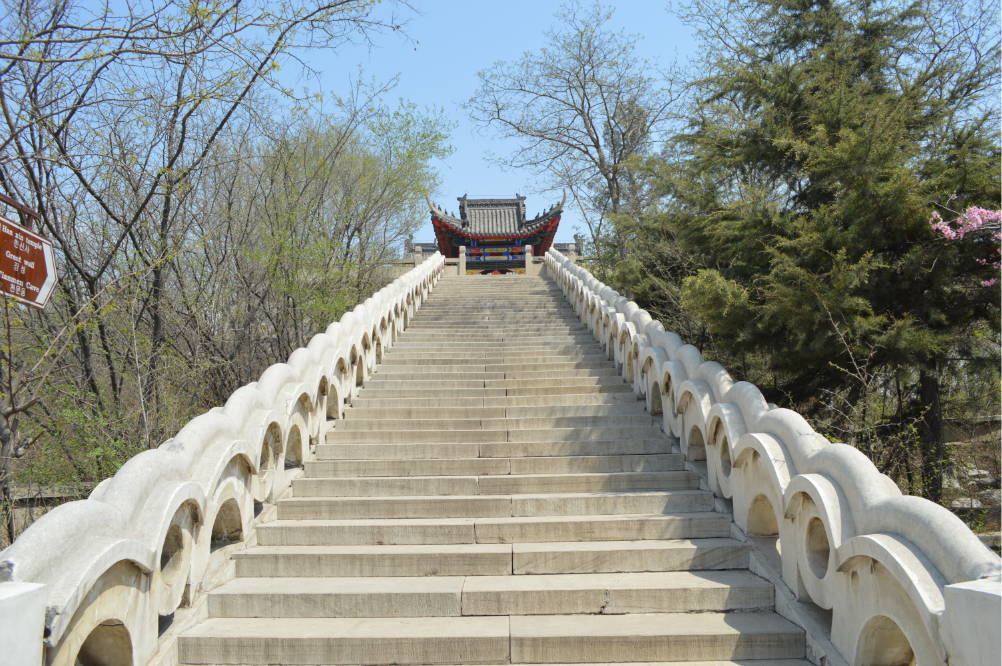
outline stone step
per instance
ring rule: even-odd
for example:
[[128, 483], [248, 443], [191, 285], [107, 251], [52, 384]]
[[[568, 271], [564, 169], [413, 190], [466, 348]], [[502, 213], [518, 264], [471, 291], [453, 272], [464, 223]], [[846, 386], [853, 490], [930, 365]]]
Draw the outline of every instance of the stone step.
[[568, 351], [555, 351], [551, 349], [517, 350], [474, 350], [466, 351], [444, 348], [440, 350], [422, 350], [400, 349], [395, 345], [383, 358], [383, 363], [389, 360], [408, 359], [430, 359], [449, 358], [457, 361], [512, 358], [532, 358], [536, 359], [557, 358], [565, 360], [576, 359], [592, 359], [598, 356], [604, 356], [604, 352], [599, 348]]
[[233, 553], [237, 577], [392, 576], [458, 576], [582, 573], [609, 573], [639, 571], [692, 571], [748, 568], [749, 546], [728, 538], [623, 541], [503, 544], [318, 546], [257, 546]]
[[311, 664], [342, 665], [478, 663], [488, 664], [507, 663], [510, 656], [509, 619], [505, 617], [440, 617], [432, 618], [211, 618], [191, 629], [178, 639], [178, 661], [193, 664]]
[[450, 353], [481, 352], [490, 354], [517, 355], [526, 354], [558, 355], [566, 353], [579, 353], [586, 354], [591, 353], [606, 354], [597, 342], [585, 343], [577, 345], [562, 345], [556, 344], [544, 345], [510, 342], [500, 344], [480, 342], [452, 343], [440, 341], [436, 343], [424, 342], [398, 342], [394, 343], [388, 354], [407, 353]]
[[187, 631], [178, 641], [178, 661], [190, 664], [268, 664], [283, 663], [345, 665], [410, 664], [584, 663], [619, 662], [625, 658], [644, 662], [720, 659], [803, 659], [806, 647], [804, 631], [774, 613], [749, 612], [723, 613], [710, 612], [609, 615], [556, 615], [408, 618], [212, 618]]
[[546, 323], [552, 321], [573, 321], [580, 323], [580, 318], [574, 309], [566, 306], [558, 306], [541, 301], [516, 310], [490, 309], [471, 307], [452, 307], [435, 305], [421, 308], [419, 315], [415, 316], [414, 320], [444, 322], [509, 321], [513, 320], [529, 323]]
[[436, 369], [440, 366], [451, 368], [463, 368], [457, 371], [470, 371], [467, 366], [476, 367], [491, 365], [515, 365], [524, 370], [529, 370], [538, 365], [577, 363], [590, 363], [607, 364], [612, 363], [603, 352], [598, 350], [591, 354], [552, 354], [541, 352], [535, 355], [506, 353], [494, 356], [462, 357], [447, 353], [414, 355], [386, 353], [381, 364], [377, 366], [377, 371], [391, 372], [402, 366], [407, 366], [425, 369]]
[[440, 343], [445, 339], [458, 345], [472, 344], [487, 345], [503, 345], [509, 347], [517, 345], [526, 347], [584, 345], [599, 344], [597, 340], [591, 331], [583, 331], [572, 334], [556, 334], [552, 333], [544, 334], [491, 334], [488, 330], [477, 334], [448, 332], [409, 333], [405, 332], [398, 337], [398, 342], [407, 342], [419, 344]]
[[476, 519], [476, 542], [481, 543], [539, 543], [563, 541], [619, 541], [627, 539], [637, 540], [724, 537], [730, 534], [730, 517], [710, 512], [697, 512], [668, 515], [634, 514], [587, 516], [559, 516], [492, 518]]
[[583, 388], [591, 386], [621, 387], [632, 394], [632, 390], [619, 375], [605, 376], [586, 376], [556, 378], [507, 379], [489, 380], [442, 380], [438, 381], [420, 380], [420, 382], [396, 378], [388, 376], [375, 376], [367, 384], [370, 390], [398, 390], [407, 389], [415, 391], [435, 391], [445, 389], [522, 389], [543, 390], [548, 393], [561, 388]]
[[467, 518], [634, 514], [641, 513], [689, 513], [712, 511], [714, 503], [712, 494], [707, 491], [689, 490], [507, 495], [359, 497], [297, 497], [280, 500], [278, 507], [278, 518], [284, 520], [330, 520], [414, 518]]
[[472, 356], [472, 353], [462, 353], [445, 351], [439, 352], [399, 352], [394, 349], [383, 357], [383, 361], [377, 368], [392, 368], [396, 366], [480, 366], [510, 364], [517, 364], [580, 363], [608, 363], [605, 353], [600, 350], [593, 350], [588, 354], [555, 354], [547, 350], [529, 354], [507, 351], [497, 354], [483, 353], [479, 356]]
[[[387, 430], [359, 430], [337, 429], [326, 433], [325, 444], [344, 443], [418, 443], [429, 442], [452, 443], [527, 442], [590, 441], [600, 440], [607, 441], [619, 439], [655, 439], [662, 436], [660, 426], [623, 425], [618, 427], [548, 428], [543, 427], [528, 429], [466, 429], [444, 430], [439, 429]], [[341, 421], [342, 426], [359, 422]], [[614, 420], [620, 417], [607, 417]]]
[[449, 326], [474, 327], [478, 325], [485, 326], [493, 326], [497, 324], [519, 326], [566, 325], [579, 325], [583, 322], [574, 311], [569, 309], [546, 309], [539, 308], [524, 310], [520, 309], [516, 312], [505, 312], [501, 311], [487, 312], [472, 311], [445, 313], [441, 312], [435, 313], [429, 312], [422, 309], [421, 314], [413, 319], [411, 323], [432, 324], [443, 324]]
[[577, 474], [581, 473], [679, 471], [684, 468], [684, 456], [680, 454], [664, 454], [660, 455], [623, 455], [520, 458], [401, 459], [387, 460], [311, 460], [305, 462], [305, 474], [306, 478], [442, 476], [456, 475], [463, 476], [478, 476], [498, 474]]
[[[547, 380], [519, 380], [448, 382], [431, 382], [419, 384], [407, 381], [391, 382], [384, 380], [369, 383], [369, 389], [362, 389], [358, 395], [372, 395], [365, 392], [402, 391], [401, 398], [412, 395], [430, 397], [447, 397], [453, 394], [457, 397], [481, 395], [485, 397], [499, 398], [509, 396], [558, 396], [593, 393], [628, 393], [636, 401], [633, 391], [620, 377], [605, 377], [591, 378], [584, 377]], [[471, 393], [479, 390], [495, 391], [491, 394]], [[451, 391], [456, 393], [443, 395], [437, 392]]]
[[504, 474], [480, 476], [422, 476], [331, 478], [298, 478], [292, 481], [294, 494], [297, 498], [312, 497], [373, 497], [463, 495], [499, 495], [522, 494], [630, 492], [645, 490], [677, 490], [698, 488], [698, 474], [686, 471], [669, 471], [665, 472], [629, 472], [578, 474], [534, 474], [526, 475]]
[[374, 389], [362, 387], [355, 400], [411, 398], [434, 399], [468, 398], [472, 397], [482, 399], [487, 397], [502, 398], [507, 397], [507, 390], [503, 388], [495, 388], [487, 389], [483, 387], [479, 388], [442, 388], [430, 389], [416, 386], [414, 382], [407, 382], [407, 387]]
[[[461, 351], [472, 351], [501, 352], [511, 355], [519, 354], [522, 350], [533, 349], [544, 352], [567, 347], [576, 347], [580, 350], [605, 350], [603, 343], [596, 338], [592, 332], [586, 330], [572, 333], [538, 335], [502, 334], [485, 330], [478, 334], [458, 333], [454, 334], [405, 332], [399, 335], [391, 348], [401, 351], [417, 350], [426, 352], [444, 349], [443, 344], [447, 341], [454, 350]], [[404, 343], [407, 347], [396, 347]]]
[[596, 342], [594, 335], [589, 331], [581, 331], [570, 333], [560, 334], [550, 331], [542, 333], [517, 332], [495, 333], [488, 331], [482, 331], [478, 333], [461, 333], [449, 330], [424, 331], [419, 332], [408, 329], [397, 338], [401, 342], [418, 342], [425, 343], [432, 342], [439, 343], [443, 340], [449, 340], [459, 344], [474, 342], [482, 344], [494, 343], [499, 344], [509, 344], [520, 343], [529, 346], [552, 345], [564, 346], [579, 343], [591, 344]]
[[619, 378], [618, 383], [613, 381], [602, 381], [596, 384], [583, 384], [579, 382], [564, 384], [565, 380], [553, 380], [553, 386], [515, 386], [506, 388], [506, 397], [533, 396], [578, 395], [597, 393], [621, 393], [628, 394], [633, 401], [638, 400], [632, 389]]
[[398, 419], [344, 419], [336, 422], [336, 432], [356, 432], [438, 430], [500, 430], [604, 428], [611, 428], [621, 426], [651, 426], [653, 422], [651, 417], [644, 413], [630, 413], [589, 416], [541, 417], [517, 418], [518, 417], [450, 419], [412, 418]]
[[606, 416], [635, 414], [642, 415], [646, 414], [644, 403], [615, 403], [604, 405], [572, 405], [509, 407], [460, 406], [454, 407], [374, 407], [366, 405], [364, 400], [360, 404], [347, 408], [344, 415], [345, 420], [406, 419], [461, 419], [536, 418]]
[[319, 460], [369, 460], [455, 458], [479, 458], [548, 457], [663, 454], [671, 453], [671, 443], [665, 438], [650, 439], [542, 442], [445, 443], [439, 442], [409, 443], [326, 443], [317, 445], [316, 456]]
[[512, 496], [498, 495], [482, 495], [373, 497], [295, 497], [281, 500], [278, 505], [278, 519], [283, 520], [345, 520], [368, 519], [413, 519], [512, 517]]
[[208, 594], [209, 617], [286, 618], [489, 616], [526, 615], [655, 613], [772, 610], [774, 589], [771, 583], [747, 571], [712, 571], [708, 572], [658, 572], [618, 574], [570, 574], [530, 576], [486, 576], [303, 578], [243, 578], [230, 581]]
[[[486, 359], [469, 359], [469, 363], [458, 361], [448, 358], [410, 360], [402, 359], [397, 362], [389, 358], [378, 367], [385, 371], [394, 366], [445, 372], [535, 372], [583, 369], [609, 368], [615, 366], [611, 361], [597, 357], [597, 360], [574, 360], [562, 361], [550, 360], [543, 362], [529, 361], [514, 357], [493, 361]], [[373, 379], [380, 378], [377, 372]], [[561, 357], [548, 357], [552, 359]]]
[[[666, 662], [647, 662], [643, 666], [814, 666], [811, 662], [805, 659], [774, 659], [762, 660], [755, 659], [751, 660], [743, 660], [739, 662], [727, 660]], [[611, 662], [602, 664], [594, 664], [591, 666], [615, 666]], [[190, 664], [179, 664], [179, 666], [205, 666]], [[526, 664], [525, 666], [543, 666], [539, 665]], [[234, 664], [229, 666], [239, 666]], [[570, 665], [559, 665], [563, 666], [572, 666]]]
[[803, 630], [777, 614], [751, 612], [709, 613], [598, 615], [559, 615], [511, 616], [511, 663], [582, 663], [636, 661], [644, 662], [734, 659], [801, 659], [805, 656], [806, 642]]
[[533, 396], [468, 397], [461, 392], [457, 397], [367, 398], [363, 388], [352, 403], [352, 407], [360, 410], [374, 408], [395, 408], [418, 409], [422, 408], [519, 407], [629, 405], [642, 405], [632, 391], [618, 391], [612, 392]]
[[498, 474], [506, 475], [511, 473], [510, 459], [504, 458], [476, 458], [442, 459], [345, 460], [314, 460], [305, 462], [305, 478], [325, 478], [340, 477], [344, 478], [367, 477], [416, 477], [439, 476], [478, 476]]
[[684, 469], [684, 456], [680, 454], [667, 454], [641, 455], [620, 455], [533, 457], [510, 458], [510, 474], [596, 473], [603, 472], [639, 472], [672, 471]]
[[562, 541], [608, 541], [724, 537], [730, 533], [730, 517], [710, 512], [669, 515], [633, 514], [598, 516], [495, 517], [477, 518], [425, 519], [305, 520], [278, 520], [260, 525], [257, 530], [259, 544], [265, 546], [294, 545], [343, 545], [501, 543], [536, 543]]
[[749, 564], [749, 545], [724, 537], [688, 539], [673, 538], [660, 540], [528, 543], [512, 543], [512, 575], [523, 575], [571, 573], [607, 573], [641, 571], [661, 571], [735, 569], [746, 569]]
[[406, 330], [412, 334], [426, 334], [439, 331], [448, 335], [478, 335], [482, 333], [498, 335], [503, 333], [535, 336], [565, 334], [580, 334], [588, 330], [587, 324], [577, 317], [557, 318], [553, 319], [527, 316], [520, 316], [505, 319], [483, 320], [448, 321], [425, 320], [420, 317], [415, 317]]
[[468, 291], [462, 290], [435, 290], [432, 296], [422, 305], [421, 310], [428, 308], [449, 309], [462, 307], [471, 309], [480, 308], [508, 311], [526, 306], [535, 306], [546, 305], [556, 308], [572, 307], [561, 291], [528, 291], [514, 290], [509, 292], [506, 286], [503, 294], [472, 288]]
[[258, 546], [233, 553], [237, 577], [394, 576], [449, 576], [510, 575], [512, 571], [512, 544], [448, 544], [432, 545], [407, 545], [317, 546]]
[[632, 393], [632, 388], [628, 386], [620, 376], [612, 376], [610, 377], [584, 377], [537, 379], [519, 379], [489, 380], [485, 381], [485, 388], [528, 389], [545, 389], [549, 392], [562, 387], [584, 387], [593, 385], [598, 386], [613, 386], [624, 387]]
[[474, 365], [472, 370], [462, 366], [392, 366], [376, 372], [367, 384], [372, 387], [386, 381], [401, 381], [427, 383], [443, 381], [485, 381], [510, 380], [535, 380], [610, 377], [621, 378], [621, 373], [608, 361], [608, 367], [541, 371], [526, 370], [499, 372], [480, 370]]
[[502, 309], [508, 311], [512, 305], [519, 307], [533, 307], [537, 304], [548, 304], [555, 308], [572, 308], [561, 291], [546, 291], [530, 292], [528, 297], [522, 295], [522, 292], [511, 292], [517, 294], [517, 298], [506, 294], [490, 294], [490, 298], [487, 302], [480, 299], [466, 298], [463, 291], [458, 290], [453, 292], [436, 290], [421, 309], [432, 308], [443, 310], [449, 310], [458, 306], [491, 310]]

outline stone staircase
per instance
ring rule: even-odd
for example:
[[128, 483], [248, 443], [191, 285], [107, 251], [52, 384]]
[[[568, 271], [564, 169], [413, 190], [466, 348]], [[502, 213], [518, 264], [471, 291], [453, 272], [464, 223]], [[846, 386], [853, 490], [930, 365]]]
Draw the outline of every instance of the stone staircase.
[[237, 577], [209, 594], [209, 618], [179, 637], [179, 659], [186, 664], [448, 664], [671, 662], [806, 665], [804, 631], [773, 612], [774, 587], [748, 571], [748, 547], [729, 537], [731, 518], [713, 511], [713, 499], [677, 453], [552, 282], [542, 278], [505, 276], [443, 279], [307, 465], [304, 477], [293, 481], [293, 497], [280, 501], [277, 520], [258, 526], [258, 545], [234, 554]]

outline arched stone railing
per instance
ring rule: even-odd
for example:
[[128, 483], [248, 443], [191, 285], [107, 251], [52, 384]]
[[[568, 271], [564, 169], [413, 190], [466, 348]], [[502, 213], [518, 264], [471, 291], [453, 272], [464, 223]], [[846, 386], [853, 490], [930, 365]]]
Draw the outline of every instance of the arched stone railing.
[[[783, 580], [797, 598], [832, 612], [831, 642], [848, 664], [909, 664], [911, 650], [919, 665], [983, 663], [977, 655], [998, 655], [999, 646], [998, 620], [984, 619], [984, 605], [997, 619], [999, 559], [949, 510], [919, 497], [903, 496], [897, 486], [854, 447], [825, 440], [798, 413], [768, 404], [754, 384], [734, 381], [719, 363], [704, 360], [699, 350], [665, 329], [662, 324], [553, 249], [546, 254], [546, 269], [638, 395], [645, 400], [651, 414], [663, 414], [664, 425], [690, 460], [706, 460], [709, 488], [718, 496], [732, 501], [734, 521], [746, 534], [779, 535]], [[988, 578], [987, 587], [956, 585]], [[976, 625], [991, 626], [995, 628], [979, 632]], [[973, 597], [966, 592], [974, 587], [981, 591]]]
[[343, 409], [420, 306], [442, 274], [444, 259], [437, 253], [371, 297], [292, 354], [287, 362], [270, 366], [257, 382], [238, 389], [225, 404], [191, 420], [174, 438], [129, 460], [114, 476], [98, 485], [88, 499], [61, 505], [31, 525], [12, 545], [0, 553], [0, 590], [8, 582], [44, 584], [46, 663], [72, 666], [79, 657], [100, 656], [94, 663], [146, 664], [158, 650], [159, 619], [204, 597], [203, 579], [213, 546], [243, 540], [256, 526], [255, 504], [274, 502], [292, 482], [287, 466], [301, 466], [327, 429], [327, 420], [343, 417]]

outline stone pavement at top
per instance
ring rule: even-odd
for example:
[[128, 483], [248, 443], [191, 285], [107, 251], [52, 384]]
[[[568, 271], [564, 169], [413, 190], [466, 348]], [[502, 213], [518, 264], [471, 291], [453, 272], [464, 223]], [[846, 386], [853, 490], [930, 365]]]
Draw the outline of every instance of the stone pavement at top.
[[277, 520], [258, 526], [256, 546], [235, 554], [237, 577], [209, 594], [209, 618], [180, 637], [179, 658], [185, 664], [447, 664], [671, 662], [805, 665], [805, 632], [773, 612], [774, 586], [748, 571], [748, 547], [729, 538], [731, 517], [713, 511], [712, 493], [698, 489], [698, 475], [684, 470], [684, 462], [552, 282], [544, 278], [503, 276], [443, 278], [345, 413], [293, 485], [293, 497], [280, 501]]

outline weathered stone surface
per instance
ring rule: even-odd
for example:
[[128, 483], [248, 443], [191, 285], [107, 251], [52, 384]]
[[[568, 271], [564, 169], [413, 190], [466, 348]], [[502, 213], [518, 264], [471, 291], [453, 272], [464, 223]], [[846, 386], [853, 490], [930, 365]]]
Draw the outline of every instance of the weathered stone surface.
[[774, 588], [766, 581], [745, 571], [579, 574], [527, 576], [469, 577], [462, 588], [462, 614], [467, 615], [528, 615], [658, 613], [748, 610], [772, 610]]
[[675, 614], [511, 616], [511, 656], [513, 663], [580, 663], [614, 661], [626, 655], [640, 661], [803, 658], [805, 650], [804, 634], [800, 628], [774, 614], [746, 613], [685, 613]]
[[713, 511], [713, 496], [709, 492], [696, 490], [606, 492], [524, 495], [513, 495], [511, 499], [512, 516], [540, 516], [567, 515], [681, 513]]
[[744, 569], [748, 567], [749, 545], [727, 538], [702, 538], [698, 539], [673, 539], [632, 541], [532, 543], [518, 543], [513, 545], [513, 570], [515, 574], [579, 573], [663, 571], [726, 569]]
[[180, 638], [178, 659], [187, 664], [340, 664], [373, 665], [379, 664], [504, 663], [509, 660], [509, 622], [507, 617], [440, 617], [436, 618], [213, 618], [199, 625]]
[[437, 496], [363, 497], [341, 498], [326, 497], [306, 498], [292, 498], [282, 501], [279, 505], [278, 518], [285, 520], [315, 519], [330, 520], [377, 518], [453, 518], [466, 517], [470, 518], [512, 516], [512, 499], [508, 496], [479, 496]]
[[237, 576], [286, 577], [341, 576], [452, 576], [511, 575], [512, 557], [512, 546], [505, 544], [420, 545], [328, 546], [260, 546], [235, 554]]
[[729, 534], [730, 519], [720, 514], [708, 513], [691, 513], [693, 514], [653, 515], [562, 516], [498, 518], [477, 519], [476, 524], [476, 542], [483, 543], [560, 542], [575, 541], [619, 541], [627, 539], [654, 539], [722, 537]]

